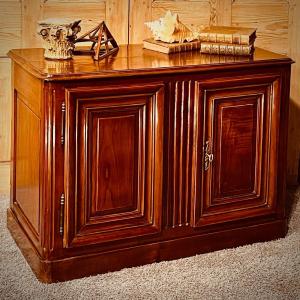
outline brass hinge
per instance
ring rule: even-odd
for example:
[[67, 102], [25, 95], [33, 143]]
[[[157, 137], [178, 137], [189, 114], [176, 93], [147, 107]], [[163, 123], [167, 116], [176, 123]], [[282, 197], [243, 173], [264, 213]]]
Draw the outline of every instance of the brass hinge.
[[65, 201], [65, 197], [64, 193], [62, 193], [60, 199], [60, 217], [59, 228], [59, 232], [61, 236], [63, 235], [64, 225], [64, 209]]
[[209, 169], [210, 165], [212, 162], [214, 158], [213, 154], [211, 152], [211, 146], [209, 141], [206, 141], [204, 148], [204, 168], [206, 172]]
[[65, 121], [66, 105], [64, 101], [61, 106], [61, 117], [62, 115], [61, 124], [61, 144], [63, 145], [65, 141]]

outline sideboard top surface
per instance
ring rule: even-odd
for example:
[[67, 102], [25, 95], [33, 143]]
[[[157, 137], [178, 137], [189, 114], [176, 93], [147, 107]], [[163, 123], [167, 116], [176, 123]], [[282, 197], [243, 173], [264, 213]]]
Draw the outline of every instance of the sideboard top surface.
[[99, 61], [94, 61], [91, 55], [77, 55], [69, 60], [53, 60], [45, 59], [43, 55], [44, 50], [39, 48], [21, 49], [17, 49], [11, 50], [8, 54], [13, 61], [22, 66], [35, 76], [48, 81], [97, 78], [113, 77], [118, 76], [132, 76], [154, 74], [162, 74], [186, 72], [198, 72], [218, 69], [223, 70], [241, 67], [248, 68], [252, 66], [262, 65], [287, 64], [294, 62], [288, 57], [262, 49], [256, 48], [253, 57], [241, 56], [225, 56], [202, 54], [198, 51], [192, 51], [177, 53], [169, 55], [144, 49], [143, 50], [142, 45], [122, 45], [116, 54]]

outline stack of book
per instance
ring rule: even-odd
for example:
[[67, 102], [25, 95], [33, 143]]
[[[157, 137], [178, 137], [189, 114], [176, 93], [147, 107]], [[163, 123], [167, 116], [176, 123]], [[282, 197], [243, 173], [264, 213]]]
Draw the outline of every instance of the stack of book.
[[201, 53], [217, 54], [228, 55], [252, 55], [254, 51], [254, 44], [256, 37], [256, 29], [254, 28], [237, 27], [219, 26], [212, 26], [203, 29], [200, 34], [201, 48]]

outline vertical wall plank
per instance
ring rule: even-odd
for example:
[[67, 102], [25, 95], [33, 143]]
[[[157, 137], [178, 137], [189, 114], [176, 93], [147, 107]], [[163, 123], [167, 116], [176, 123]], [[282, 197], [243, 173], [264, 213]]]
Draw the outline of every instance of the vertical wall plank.
[[212, 22], [216, 22], [217, 16], [216, 17], [217, 9], [217, 0], [189, 0], [185, 1], [179, 0], [180, 1], [162, 0], [146, 0], [142, 1], [136, 0], [131, 0], [130, 3], [129, 32], [129, 39], [130, 43], [142, 43], [143, 39], [147, 38], [152, 35], [150, 31], [144, 24], [145, 22], [152, 21], [164, 16], [168, 10], [179, 15], [180, 20], [186, 25], [193, 30], [198, 31], [204, 26], [206, 26]]
[[232, 6], [232, 25], [257, 28], [257, 38], [255, 42], [256, 46], [287, 55], [288, 43], [288, 30], [289, 8], [287, 0], [235, 0]]
[[11, 157], [10, 153], [11, 121], [11, 82], [10, 61], [7, 57], [7, 52], [13, 48], [21, 48], [21, 26], [22, 22], [21, 13], [21, 1], [17, 0], [5, 1], [0, 0], [0, 10], [1, 14], [0, 21], [0, 201], [5, 198], [9, 198], [10, 188], [10, 175]]
[[288, 29], [289, 9], [288, 0], [235, 0], [232, 5], [232, 25], [237, 26], [252, 27], [257, 28], [257, 37], [255, 45], [278, 53], [287, 54], [288, 46]]
[[202, 27], [210, 24], [212, 18], [214, 21], [216, 18], [216, 0], [211, 0], [189, 1], [157, 1], [152, 2], [152, 20], [157, 19], [165, 15], [166, 11], [170, 10], [174, 13], [178, 13], [180, 20], [191, 29], [196, 31], [201, 29]]
[[0, 162], [10, 161], [11, 157], [10, 153], [11, 135], [11, 110], [12, 106], [11, 101], [11, 73], [10, 60], [7, 58], [0, 58], [0, 109], [1, 107], [0, 114]]
[[129, 40], [128, 38], [129, 14], [129, 1], [127, 0], [106, 0], [106, 22], [108, 26], [109, 29], [118, 43], [119, 44], [127, 44]]
[[16, 0], [12, 1], [0, 1], [0, 10], [1, 14], [0, 23], [0, 56], [4, 57], [11, 48], [20, 48], [21, 44], [21, 5], [19, 1]]
[[224, 26], [231, 26], [232, 18], [232, 0], [217, 0], [216, 7], [217, 20], [216, 21], [217, 25]]
[[0, 201], [6, 199], [8, 199], [10, 195], [10, 178], [11, 162], [1, 162], [0, 165]]
[[152, 0], [146, 0], [142, 1], [138, 0], [131, 0], [130, 3], [129, 26], [129, 43], [136, 44], [136, 43], [140, 43], [146, 38], [150, 37], [151, 33], [149, 29], [145, 26], [145, 22], [148, 22], [152, 20]]
[[[22, 15], [22, 29], [23, 27], [22, 35], [23, 47], [41, 47], [41, 41], [37, 33], [37, 24], [39, 20], [47, 18], [77, 18], [82, 19], [83, 30], [87, 30], [106, 19], [105, 10], [105, 1], [99, 0], [48, 0], [23, 0]], [[81, 6], [77, 4], [81, 2]]]
[[297, 184], [298, 170], [298, 166], [300, 158], [300, 89], [299, 83], [300, 79], [300, 1], [294, 0], [289, 0], [289, 34], [288, 38], [289, 42], [289, 48], [288, 55], [296, 62], [292, 66], [291, 86], [290, 101], [289, 131], [288, 144], [288, 184]]
[[46, 2], [42, 5], [42, 19], [55, 18], [59, 18], [63, 19], [65, 18], [73, 20], [81, 20], [80, 27], [81, 25], [81, 33], [84, 33], [90, 30], [96, 26], [101, 22], [106, 20], [106, 5], [105, 1], [91, 2], [83, 2], [79, 5], [75, 3], [70, 1], [66, 2], [66, 1], [51, 0]]
[[37, 34], [37, 22], [41, 19], [42, 7], [42, 0], [22, 0], [22, 47], [25, 48], [29, 47], [33, 48], [34, 47], [41, 47], [41, 43], [40, 39]]

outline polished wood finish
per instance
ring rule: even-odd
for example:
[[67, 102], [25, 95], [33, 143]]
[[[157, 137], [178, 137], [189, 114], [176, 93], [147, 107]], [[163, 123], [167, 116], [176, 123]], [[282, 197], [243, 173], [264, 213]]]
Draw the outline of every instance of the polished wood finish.
[[40, 281], [47, 283], [69, 280], [111, 271], [116, 271], [126, 267], [132, 267], [167, 260], [176, 259], [206, 252], [219, 250], [224, 248], [235, 247], [256, 242], [261, 242], [282, 237], [286, 234], [285, 228], [287, 228], [286, 220], [281, 220], [245, 227], [240, 227], [235, 229], [219, 231], [213, 234], [209, 233], [188, 236], [178, 239], [170, 239], [157, 243], [133, 246], [111, 251], [102, 252], [92, 255], [73, 256], [63, 260], [43, 260], [36, 252], [22, 230], [18, 222], [10, 211], [8, 211], [8, 227], [16, 242], [30, 266], [32, 270]]
[[15, 167], [16, 172], [15, 173], [15, 205], [18, 205], [30, 223], [33, 227], [35, 233], [38, 235], [39, 231], [39, 189], [40, 185], [39, 180], [40, 180], [39, 176], [41, 165], [39, 152], [40, 146], [40, 120], [23, 102], [19, 97], [17, 97], [16, 112], [16, 120]]
[[[204, 185], [197, 187], [198, 191], [202, 190], [202, 195], [198, 197], [204, 203], [196, 203], [195, 210], [198, 220], [198, 224], [215, 223], [230, 219], [242, 218], [260, 214], [271, 214], [274, 209], [276, 178], [270, 174], [272, 166], [277, 161], [277, 152], [278, 136], [274, 136], [272, 130], [277, 114], [276, 107], [280, 105], [280, 99], [275, 96], [279, 94], [279, 78], [275, 75], [258, 75], [254, 78], [245, 76], [237, 79], [222, 79], [222, 90], [214, 81], [198, 82], [198, 91], [202, 96], [204, 107], [203, 117], [206, 121], [204, 128], [199, 134], [204, 139], [201, 143], [207, 151], [213, 153], [213, 161], [208, 164], [207, 171], [204, 167], [202, 174], [202, 179], [196, 180]], [[200, 214], [201, 204], [203, 209]]]
[[[11, 138], [10, 134], [11, 128], [11, 121], [12, 117], [11, 112], [11, 88], [4, 88], [7, 86], [11, 87], [11, 65], [9, 59], [0, 59], [0, 84], [1, 88], [0, 99], [0, 133], [1, 131], [0, 138], [0, 170], [1, 168], [1, 162], [9, 162], [11, 159], [10, 150]], [[0, 187], [0, 198], [2, 194]], [[9, 185], [4, 188], [7, 189]]]
[[[77, 57], [67, 62], [44, 60], [40, 49], [13, 50], [9, 54], [13, 61], [14, 79], [13, 165], [11, 206], [8, 211], [8, 227], [38, 278], [45, 282], [61, 281], [142, 264], [182, 257], [204, 252], [282, 237], [287, 231], [285, 209], [286, 153], [290, 66], [292, 62], [289, 58], [258, 49], [253, 58], [236, 58], [202, 55], [198, 52], [174, 54], [169, 56], [142, 49], [138, 44], [121, 48], [115, 56], [96, 63], [89, 57]], [[15, 74], [27, 80], [22, 81]]]
[[[13, 82], [16, 91], [19, 91], [19, 97], [22, 97], [22, 100], [27, 107], [38, 117], [41, 118], [41, 113], [43, 86], [42, 82], [27, 72], [22, 68], [16, 66], [13, 70], [14, 77]], [[30, 88], [27, 87], [30, 82]]]
[[162, 167], [162, 146], [164, 94], [164, 85], [160, 83], [148, 85], [144, 83], [139, 85], [131, 84], [126, 86], [94, 87], [66, 88], [66, 126], [65, 177], [66, 215], [65, 246], [74, 247], [94, 243], [100, 243], [115, 240], [126, 239], [140, 235], [154, 234], [161, 231], [161, 209], [162, 195], [161, 191]]
[[28, 72], [32, 74], [39, 79], [43, 79], [47, 82], [61, 80], [84, 79], [109, 78], [120, 76], [131, 76], [157, 74], [167, 74], [187, 72], [199, 72], [199, 67], [202, 71], [223, 70], [225, 64], [227, 69], [236, 69], [241, 67], [254, 68], [258, 66], [269, 66], [276, 62], [276, 64], [284, 64], [289, 63], [290, 59], [283, 55], [277, 54], [257, 47], [252, 57], [235, 56], [237, 57], [212, 55], [205, 54], [199, 55], [198, 51], [192, 51], [184, 52], [179, 54], [167, 55], [153, 51], [143, 49], [142, 46], [130, 45], [126, 46], [120, 46], [119, 52], [105, 60], [94, 63], [92, 56], [74, 56], [73, 60], [61, 61], [45, 60], [43, 54], [44, 49], [20, 49], [9, 52], [9, 56], [19, 64], [24, 66]]

